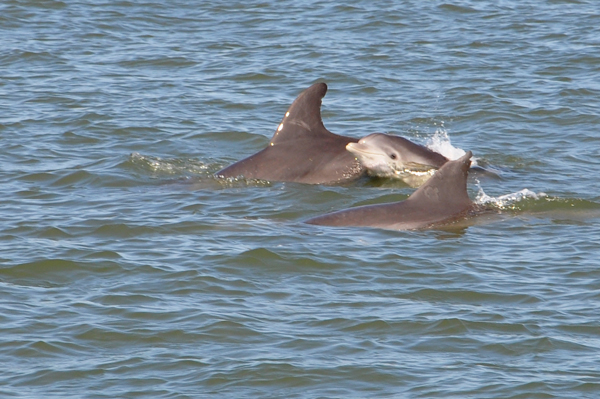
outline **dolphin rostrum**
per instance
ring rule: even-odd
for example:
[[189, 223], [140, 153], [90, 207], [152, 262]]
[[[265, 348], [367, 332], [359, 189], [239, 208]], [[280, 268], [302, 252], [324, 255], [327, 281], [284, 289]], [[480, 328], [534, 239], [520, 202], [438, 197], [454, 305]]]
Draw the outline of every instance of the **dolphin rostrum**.
[[469, 151], [459, 159], [447, 162], [422, 186], [404, 201], [392, 203], [363, 206], [340, 211], [320, 216], [307, 220], [306, 223], [318, 225], [333, 226], [358, 226], [397, 230], [406, 230], [430, 228], [451, 223], [459, 219], [469, 216], [475, 212], [479, 206], [472, 202], [467, 193], [467, 176], [471, 161], [472, 153]]
[[219, 177], [243, 177], [249, 179], [295, 182], [314, 184], [333, 184], [347, 182], [358, 178], [364, 174], [364, 168], [346, 148], [347, 143], [356, 143], [358, 139], [337, 135], [325, 129], [321, 115], [321, 103], [328, 86], [324, 83], [315, 83], [300, 94], [288, 109], [267, 147], [260, 151], [215, 173]]

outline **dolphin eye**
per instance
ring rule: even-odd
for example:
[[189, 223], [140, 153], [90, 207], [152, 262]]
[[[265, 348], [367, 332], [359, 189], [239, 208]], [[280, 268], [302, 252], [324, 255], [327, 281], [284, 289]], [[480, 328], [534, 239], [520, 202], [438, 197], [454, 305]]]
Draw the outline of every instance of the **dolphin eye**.
[[396, 160], [397, 158], [396, 154], [393, 154], [393, 153], [389, 155], [391, 159]]

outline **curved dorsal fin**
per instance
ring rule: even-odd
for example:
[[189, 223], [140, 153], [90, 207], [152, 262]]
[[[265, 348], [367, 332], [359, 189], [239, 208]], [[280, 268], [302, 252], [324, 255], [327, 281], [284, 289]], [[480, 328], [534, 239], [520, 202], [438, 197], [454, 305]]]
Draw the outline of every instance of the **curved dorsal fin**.
[[291, 140], [295, 140], [309, 137], [313, 138], [319, 136], [331, 134], [324, 126], [321, 116], [321, 107], [322, 99], [325, 95], [327, 91], [327, 85], [324, 83], [315, 83], [300, 94], [288, 109], [270, 142], [271, 145]]
[[467, 153], [457, 160], [447, 162], [422, 186], [409, 197], [406, 201], [417, 203], [424, 208], [444, 210], [444, 212], [460, 211], [473, 204], [467, 193], [467, 180], [468, 172], [471, 162], [472, 152], [468, 151]]

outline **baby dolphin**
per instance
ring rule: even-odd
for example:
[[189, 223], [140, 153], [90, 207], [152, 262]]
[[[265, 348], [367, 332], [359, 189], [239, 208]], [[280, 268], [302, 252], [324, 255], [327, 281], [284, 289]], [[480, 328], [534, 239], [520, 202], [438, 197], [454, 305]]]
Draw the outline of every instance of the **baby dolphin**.
[[223, 169], [214, 175], [221, 177], [235, 177], [242, 176], [248, 179], [256, 179], [314, 184], [331, 184], [342, 183], [357, 179], [365, 173], [365, 169], [346, 148], [347, 143], [356, 143], [358, 139], [337, 135], [327, 130], [324, 126], [321, 115], [321, 104], [327, 90], [326, 83], [315, 83], [301, 93], [288, 109], [267, 147], [255, 154]]
[[370, 176], [385, 177], [395, 177], [407, 172], [424, 172], [433, 169], [438, 169], [448, 161], [446, 157], [424, 146], [414, 143], [403, 137], [380, 133], [374, 133], [360, 139], [357, 143], [349, 143], [345, 148], [350, 152], [355, 155]]
[[401, 202], [363, 206], [340, 211], [320, 216], [307, 220], [306, 223], [318, 225], [333, 226], [358, 226], [397, 230], [425, 229], [447, 224], [470, 215], [477, 210], [478, 205], [472, 202], [467, 193], [467, 180], [468, 172], [471, 162], [472, 153], [469, 151], [459, 159], [447, 162], [422, 186], [418, 189], [407, 199]]

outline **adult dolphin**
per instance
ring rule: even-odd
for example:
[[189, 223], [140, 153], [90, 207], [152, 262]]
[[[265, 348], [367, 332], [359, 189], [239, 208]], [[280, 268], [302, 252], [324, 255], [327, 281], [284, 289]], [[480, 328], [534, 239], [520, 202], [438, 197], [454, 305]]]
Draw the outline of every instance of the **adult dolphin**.
[[384, 177], [396, 177], [411, 171], [419, 172], [434, 169], [438, 169], [448, 161], [446, 157], [426, 147], [412, 142], [405, 138], [398, 136], [380, 133], [374, 133], [362, 138], [357, 142], [350, 143], [346, 146], [347, 150], [355, 156], [371, 176]]
[[345, 149], [348, 143], [356, 143], [358, 139], [337, 135], [327, 130], [324, 126], [321, 115], [321, 103], [328, 86], [324, 83], [315, 83], [300, 94], [288, 109], [267, 147], [255, 154], [231, 165], [214, 174], [221, 177], [237, 177], [242, 176], [248, 179], [295, 182], [314, 184], [333, 184], [347, 182], [358, 178], [364, 174], [365, 170], [352, 154]]
[[358, 226], [397, 230], [424, 229], [446, 224], [468, 216], [478, 210], [479, 206], [473, 203], [470, 199], [467, 192], [467, 177], [472, 154], [470, 151], [457, 160], [447, 162], [422, 186], [407, 199], [400, 202], [357, 207], [320, 216], [307, 220], [306, 223], [317, 225], [336, 226]]

